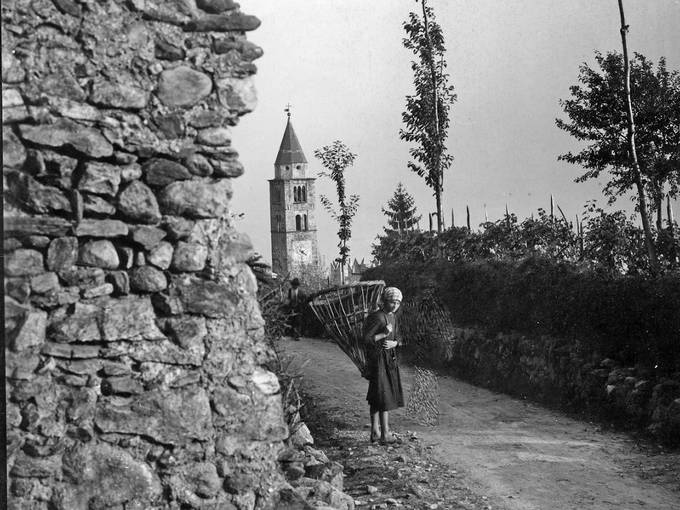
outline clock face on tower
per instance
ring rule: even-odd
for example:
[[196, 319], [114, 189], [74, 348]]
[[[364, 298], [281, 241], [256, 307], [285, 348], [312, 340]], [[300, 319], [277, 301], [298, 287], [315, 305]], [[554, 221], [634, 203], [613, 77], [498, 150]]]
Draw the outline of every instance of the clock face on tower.
[[292, 256], [294, 261], [300, 263], [308, 263], [312, 262], [312, 244], [311, 240], [303, 240], [299, 241], [293, 241], [291, 246]]

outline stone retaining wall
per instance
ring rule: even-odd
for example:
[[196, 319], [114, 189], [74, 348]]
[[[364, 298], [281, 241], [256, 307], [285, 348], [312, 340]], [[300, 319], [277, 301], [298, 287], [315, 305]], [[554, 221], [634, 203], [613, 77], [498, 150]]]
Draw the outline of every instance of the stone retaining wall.
[[2, 83], [5, 306], [9, 509], [275, 508], [282, 480], [276, 461], [288, 431], [283, 419], [277, 377], [261, 367], [273, 356], [264, 339], [254, 277], [246, 262], [252, 254], [249, 239], [232, 228], [229, 215], [231, 180], [244, 172], [231, 143], [231, 128], [255, 106], [254, 62], [263, 52], [244, 36], [260, 24], [231, 0], [9, 0], [2, 3]]
[[617, 422], [629, 428], [645, 428], [663, 441], [676, 445], [680, 444], [680, 373], [662, 375], [641, 367], [623, 367], [611, 359], [585, 354], [588, 350], [577, 342], [545, 337], [533, 337], [512, 333], [486, 334], [482, 329], [453, 327], [447, 334], [449, 338], [431, 355], [433, 360], [446, 360], [445, 364], [452, 367], [457, 375], [478, 384], [518, 396], [577, 411], [585, 410]]

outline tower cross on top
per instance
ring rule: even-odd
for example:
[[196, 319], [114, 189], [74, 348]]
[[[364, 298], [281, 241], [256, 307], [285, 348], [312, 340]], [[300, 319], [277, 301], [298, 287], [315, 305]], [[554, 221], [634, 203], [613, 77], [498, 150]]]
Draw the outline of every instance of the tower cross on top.
[[288, 118], [292, 117], [291, 116], [291, 110], [292, 106], [289, 101], [289, 103], [287, 103], [285, 108], [284, 110], [287, 114]]

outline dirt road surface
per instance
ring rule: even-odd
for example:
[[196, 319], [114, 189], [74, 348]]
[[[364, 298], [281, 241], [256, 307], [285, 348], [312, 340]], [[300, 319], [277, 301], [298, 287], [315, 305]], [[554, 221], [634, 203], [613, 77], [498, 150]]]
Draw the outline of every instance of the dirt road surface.
[[[440, 422], [434, 426], [421, 425], [407, 416], [403, 409], [390, 413], [393, 429], [404, 437], [417, 436], [421, 449], [409, 448], [408, 456], [426, 452], [434, 463], [426, 470], [434, 476], [451, 476], [451, 482], [439, 483], [439, 487], [460, 490], [469, 504], [433, 504], [423, 506], [403, 500], [388, 499], [389, 504], [409, 508], [486, 508], [516, 510], [680, 510], [680, 453], [664, 453], [641, 447], [625, 435], [600, 430], [598, 426], [577, 420], [530, 403], [470, 385], [448, 376], [439, 376]], [[386, 449], [369, 444], [368, 418], [365, 397], [367, 384], [347, 356], [333, 342], [306, 338], [301, 341], [283, 341], [285, 351], [302, 374], [304, 391], [313, 398], [318, 411], [333, 423], [333, 444], [340, 445], [336, 454], [354, 476], [362, 471], [360, 462]], [[403, 384], [407, 399], [413, 382], [413, 370], [402, 365]], [[385, 454], [385, 466], [389, 465], [389, 455], [401, 451], [390, 447]], [[360, 491], [350, 480], [348, 492], [356, 496]], [[342, 448], [343, 441], [351, 442], [353, 446]], [[433, 488], [432, 481], [419, 480]], [[392, 457], [404, 462], [403, 456]]]

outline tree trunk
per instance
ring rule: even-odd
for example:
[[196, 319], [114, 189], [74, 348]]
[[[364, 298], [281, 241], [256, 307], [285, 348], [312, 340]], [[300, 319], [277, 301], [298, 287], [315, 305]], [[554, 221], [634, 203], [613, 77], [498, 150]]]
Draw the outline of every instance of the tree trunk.
[[441, 139], [439, 125], [439, 116], [438, 93], [437, 80], [434, 59], [434, 52], [430, 38], [426, 5], [426, 0], [421, 0], [423, 16], [425, 36], [429, 54], [429, 63], [432, 85], [434, 120], [435, 143], [437, 147], [436, 155], [434, 164], [435, 184], [435, 193], [437, 212], [437, 232], [442, 233], [441, 196], [443, 185], [443, 178], [441, 166]]
[[673, 215], [671, 203], [670, 192], [666, 198], [666, 208], [668, 224], [668, 231], [670, 239], [671, 248], [670, 259], [670, 265], [672, 269], [676, 268], [678, 260], [678, 255], [676, 247]]
[[627, 137], [629, 149], [632, 160], [632, 167], [634, 174], [634, 179], [638, 193], [640, 214], [645, 235], [645, 241], [649, 258], [651, 272], [655, 275], [659, 272], [659, 268], [655, 245], [653, 239], [647, 209], [644, 186], [642, 180], [640, 167], [637, 156], [635, 141], [635, 127], [632, 106], [630, 86], [630, 67], [629, 63], [626, 36], [628, 29], [628, 25], [626, 25], [623, 4], [623, 0], [618, 0], [621, 25], [620, 31], [623, 49], [623, 53], [625, 80], [625, 87], [628, 130]]

